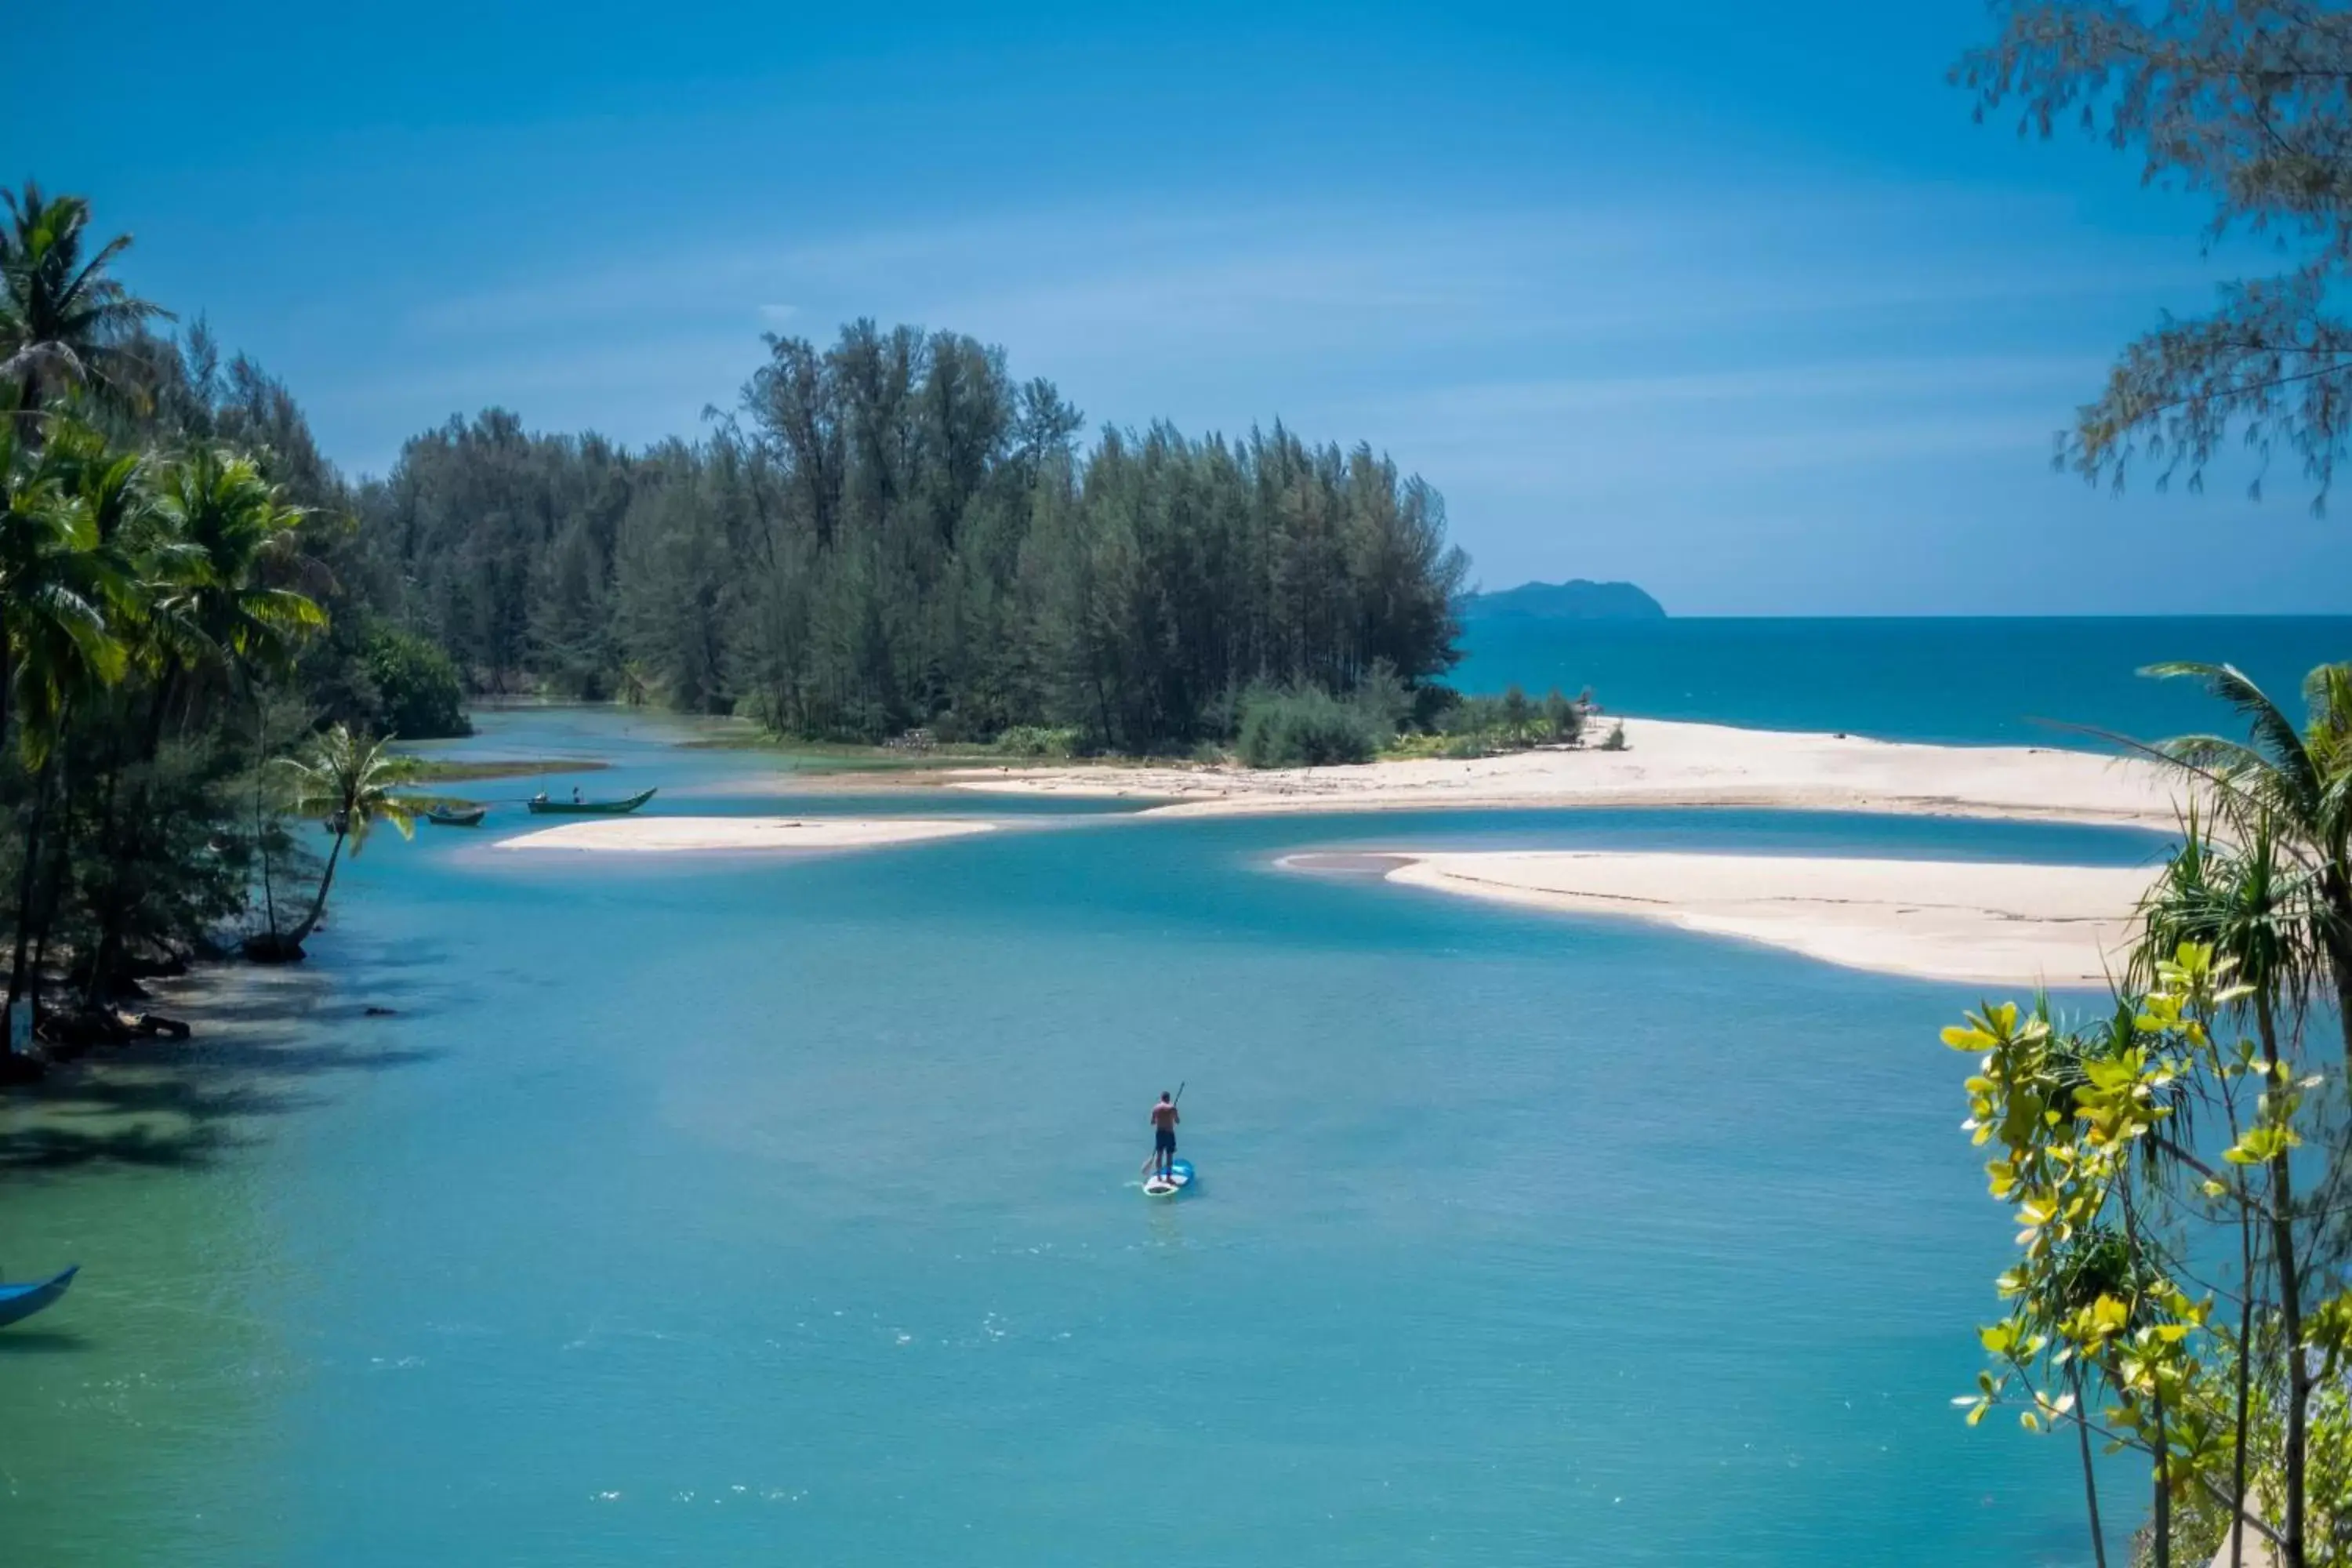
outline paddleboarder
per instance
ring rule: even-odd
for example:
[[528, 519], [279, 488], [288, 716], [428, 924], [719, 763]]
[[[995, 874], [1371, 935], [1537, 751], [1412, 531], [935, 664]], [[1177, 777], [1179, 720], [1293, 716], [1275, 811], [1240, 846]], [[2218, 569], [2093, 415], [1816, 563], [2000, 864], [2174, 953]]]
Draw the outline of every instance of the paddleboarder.
[[1150, 1110], [1150, 1119], [1154, 1131], [1154, 1156], [1158, 1175], [1163, 1180], [1170, 1176], [1177, 1147], [1175, 1129], [1181, 1118], [1177, 1106], [1169, 1093], [1164, 1090], [1159, 1101]]

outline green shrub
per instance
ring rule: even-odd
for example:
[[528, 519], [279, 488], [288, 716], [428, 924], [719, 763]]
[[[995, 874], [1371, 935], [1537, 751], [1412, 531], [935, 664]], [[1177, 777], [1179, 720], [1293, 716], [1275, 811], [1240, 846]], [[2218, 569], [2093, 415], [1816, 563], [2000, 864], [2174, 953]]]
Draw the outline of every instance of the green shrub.
[[1501, 726], [1507, 737], [1514, 743], [1523, 742], [1533, 728], [1535, 710], [1520, 686], [1515, 683], [1507, 688], [1499, 702], [1499, 715]]
[[1544, 719], [1554, 742], [1572, 745], [1580, 742], [1587, 721], [1590, 700], [1589, 691], [1578, 700], [1570, 700], [1555, 687], [1549, 691], [1543, 705]]
[[1449, 717], [1464, 701], [1462, 693], [1451, 687], [1433, 682], [1414, 688], [1410, 721], [1414, 728], [1431, 734], [1444, 733]]
[[456, 665], [440, 647], [427, 638], [387, 627], [376, 630], [368, 639], [363, 657], [368, 674], [378, 693], [376, 725], [380, 732], [409, 741], [469, 735], [473, 731], [464, 713], [462, 683]]
[[1024, 725], [1007, 728], [995, 740], [992, 749], [1002, 755], [1036, 759], [1066, 759], [1076, 755], [1080, 732], [1075, 728], [1052, 728]]
[[1236, 752], [1244, 765], [1254, 768], [1310, 766], [1368, 762], [1376, 755], [1386, 738], [1378, 720], [1359, 705], [1341, 701], [1316, 687], [1286, 691], [1260, 690], [1244, 697]]
[[1411, 721], [1416, 709], [1416, 695], [1399, 676], [1392, 663], [1385, 658], [1376, 658], [1346, 700], [1363, 714], [1384, 742]]
[[1538, 704], [1514, 685], [1500, 696], [1460, 696], [1437, 713], [1434, 730], [1458, 743], [1444, 753], [1451, 756], [1480, 756], [1544, 745], [1580, 745], [1590, 723], [1592, 705], [1590, 689], [1571, 700], [1554, 687]]

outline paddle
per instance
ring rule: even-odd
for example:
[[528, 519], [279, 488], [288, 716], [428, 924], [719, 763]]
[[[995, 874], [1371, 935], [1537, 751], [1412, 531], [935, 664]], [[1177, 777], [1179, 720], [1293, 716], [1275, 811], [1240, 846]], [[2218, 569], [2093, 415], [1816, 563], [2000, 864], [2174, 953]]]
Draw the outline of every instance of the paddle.
[[[1158, 1155], [1156, 1147], [1153, 1153], [1148, 1156], [1139, 1167], [1139, 1173], [1152, 1169], [1157, 1163]], [[1188, 1080], [1180, 1080], [1180, 1087], [1171, 1100], [1171, 1105], [1181, 1105], [1181, 1100]]]

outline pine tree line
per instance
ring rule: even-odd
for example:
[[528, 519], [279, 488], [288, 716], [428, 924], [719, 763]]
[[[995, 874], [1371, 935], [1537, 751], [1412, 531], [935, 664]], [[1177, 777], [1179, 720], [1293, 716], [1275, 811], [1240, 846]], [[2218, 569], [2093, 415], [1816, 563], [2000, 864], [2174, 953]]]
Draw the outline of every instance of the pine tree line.
[[1464, 557], [1447, 545], [1441, 498], [1366, 447], [1311, 447], [1283, 427], [1236, 441], [1189, 438], [1163, 424], [1078, 445], [1082, 418], [1046, 380], [1013, 381], [1000, 351], [960, 335], [856, 323], [828, 350], [773, 335], [738, 405], [703, 437], [631, 453], [596, 437], [533, 435], [501, 410], [450, 424], [409, 441], [391, 473], [357, 498], [367, 547], [411, 626], [438, 640], [481, 687], [658, 701], [696, 712], [743, 712], [789, 735], [875, 742], [921, 726], [950, 739], [987, 739], [1016, 725], [1070, 728], [1093, 746], [1133, 752], [1233, 734], [1242, 693], [1266, 685], [1349, 693], [1377, 669], [1413, 687], [1452, 666]]

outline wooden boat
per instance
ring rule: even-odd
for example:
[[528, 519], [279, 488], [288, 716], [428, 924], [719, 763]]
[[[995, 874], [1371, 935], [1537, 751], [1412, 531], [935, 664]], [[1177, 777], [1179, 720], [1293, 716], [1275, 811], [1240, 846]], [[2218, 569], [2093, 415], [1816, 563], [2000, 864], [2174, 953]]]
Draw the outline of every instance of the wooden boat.
[[649, 801], [656, 792], [656, 788], [649, 788], [639, 794], [623, 800], [603, 801], [552, 799], [543, 795], [532, 798], [527, 803], [530, 812], [538, 815], [623, 815], [633, 812]]
[[15, 1323], [28, 1318], [52, 1305], [64, 1295], [78, 1272], [77, 1265], [45, 1281], [16, 1285], [0, 1284], [0, 1326]]
[[483, 822], [488, 807], [479, 805], [464, 808], [434, 808], [425, 813], [426, 820], [439, 826], [467, 827], [478, 826]]

